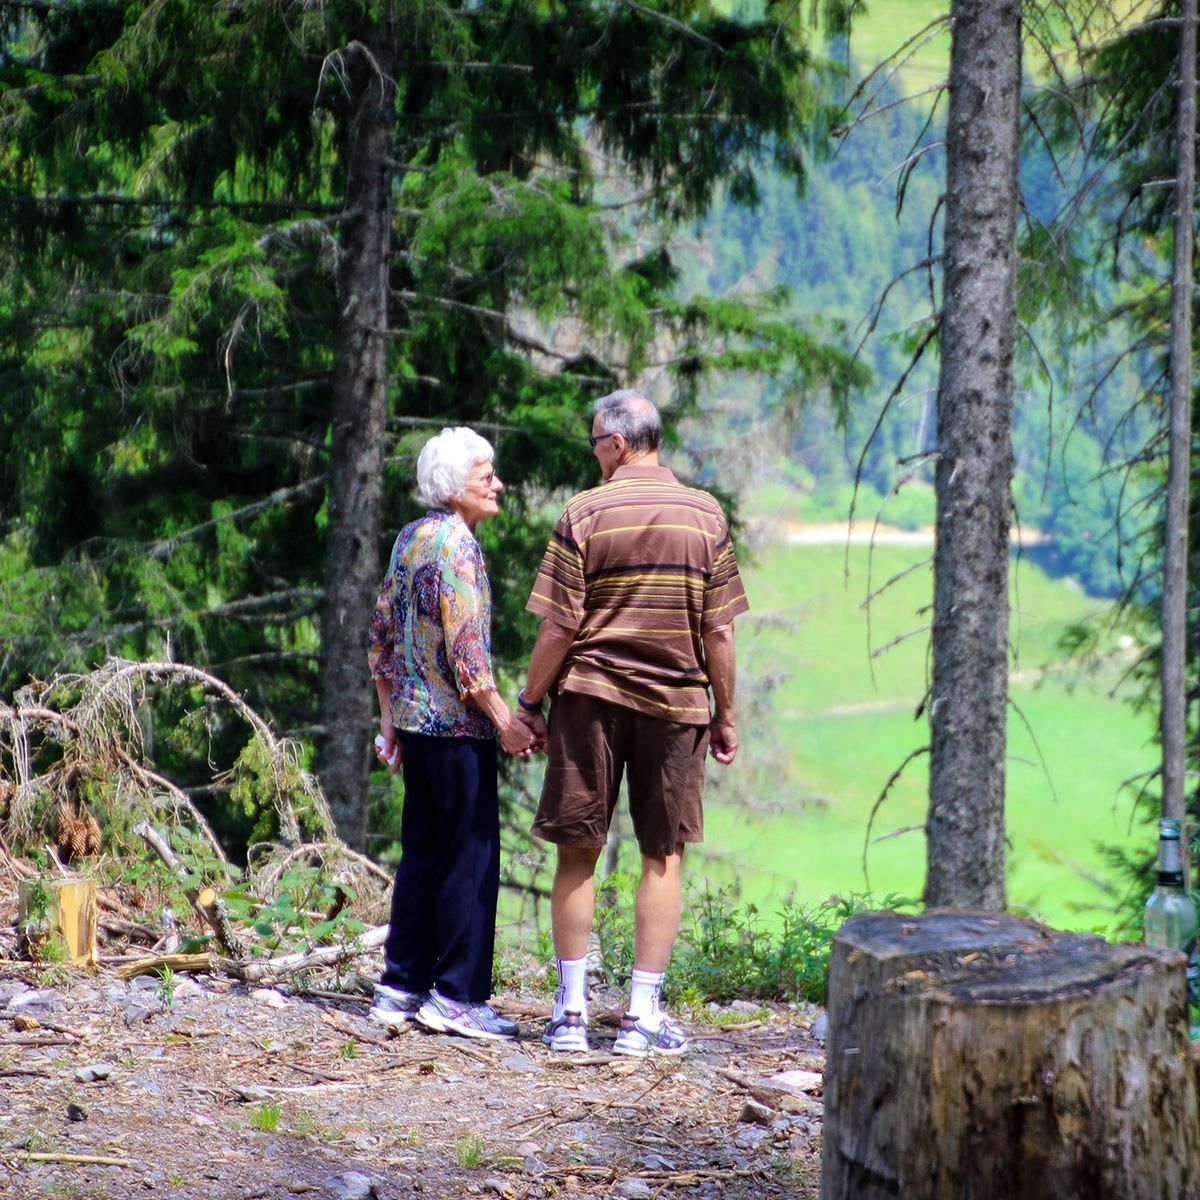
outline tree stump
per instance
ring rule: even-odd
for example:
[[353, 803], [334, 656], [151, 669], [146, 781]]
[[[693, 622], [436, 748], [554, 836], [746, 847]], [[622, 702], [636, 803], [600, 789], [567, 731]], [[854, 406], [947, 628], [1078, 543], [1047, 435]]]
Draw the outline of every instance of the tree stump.
[[95, 966], [97, 961], [97, 925], [96, 888], [93, 880], [79, 877], [21, 880], [18, 890], [18, 929], [22, 930], [21, 940], [26, 951], [32, 957], [36, 951], [38, 942], [47, 940], [58, 947], [66, 961], [74, 965]]
[[849, 919], [834, 938], [829, 977], [822, 1200], [873, 1200], [880, 1197], [950, 1200], [1180, 1200], [1200, 1196], [1200, 1122], [1190, 1052], [1183, 955], [1134, 944], [1110, 945], [1095, 936], [1063, 933], [1003, 913], [933, 909], [917, 918], [874, 912]]

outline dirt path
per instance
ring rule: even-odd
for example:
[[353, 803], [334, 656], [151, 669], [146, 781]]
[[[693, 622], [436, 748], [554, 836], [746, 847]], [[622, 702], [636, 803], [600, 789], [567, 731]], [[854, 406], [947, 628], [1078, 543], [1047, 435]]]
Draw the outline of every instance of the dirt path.
[[[154, 976], [125, 983], [107, 969], [44, 986], [26, 964], [0, 965], [0, 1196], [118, 1198], [152, 1193], [189, 1200], [313, 1197], [501, 1196], [514, 1200], [548, 1197], [818, 1197], [820, 1096], [779, 1097], [757, 1112], [758, 1124], [741, 1118], [749, 1084], [784, 1071], [823, 1069], [823, 1047], [808, 1034], [818, 1010], [773, 1012], [764, 1020], [728, 1011], [721, 1019], [752, 1019], [744, 1028], [686, 1021], [694, 1049], [677, 1061], [623, 1060], [606, 1053], [613, 1027], [593, 1022], [595, 1053], [571, 1059], [549, 1053], [539, 1041], [546, 1005], [529, 997], [498, 1003], [522, 1025], [519, 1043], [483, 1043], [407, 1030], [390, 1038], [368, 1022], [365, 1000], [302, 996], [286, 988], [256, 991], [219, 978], [178, 979], [168, 1006]], [[66, 1160], [71, 1155], [116, 1158], [118, 1166]]]

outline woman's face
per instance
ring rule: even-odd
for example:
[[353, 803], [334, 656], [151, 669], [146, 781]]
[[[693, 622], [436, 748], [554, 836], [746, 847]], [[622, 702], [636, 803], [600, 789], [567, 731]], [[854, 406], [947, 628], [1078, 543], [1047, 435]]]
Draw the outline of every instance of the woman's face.
[[475, 464], [468, 477], [462, 497], [450, 500], [450, 506], [472, 530], [482, 520], [496, 515], [499, 510], [499, 497], [505, 488], [491, 460]]

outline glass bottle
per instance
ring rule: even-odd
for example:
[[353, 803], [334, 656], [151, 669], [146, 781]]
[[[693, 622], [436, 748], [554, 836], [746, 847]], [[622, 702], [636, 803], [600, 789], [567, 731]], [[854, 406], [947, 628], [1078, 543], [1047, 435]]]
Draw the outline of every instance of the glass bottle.
[[1200, 968], [1197, 946], [1197, 909], [1183, 882], [1179, 820], [1163, 818], [1159, 822], [1159, 840], [1157, 870], [1157, 884], [1144, 909], [1144, 939], [1147, 944], [1182, 951], [1187, 957], [1187, 985], [1190, 1020], [1193, 1038], [1200, 1032], [1197, 1021], [1198, 987]]

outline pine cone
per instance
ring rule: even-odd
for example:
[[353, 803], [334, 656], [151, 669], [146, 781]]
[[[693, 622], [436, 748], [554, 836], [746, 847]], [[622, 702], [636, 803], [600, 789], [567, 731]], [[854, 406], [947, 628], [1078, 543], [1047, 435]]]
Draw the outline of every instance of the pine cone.
[[68, 802], [59, 806], [56, 821], [55, 841], [64, 858], [70, 859], [86, 857], [99, 851], [102, 845], [102, 834], [98, 823], [92, 813], [81, 805], [76, 812]]

